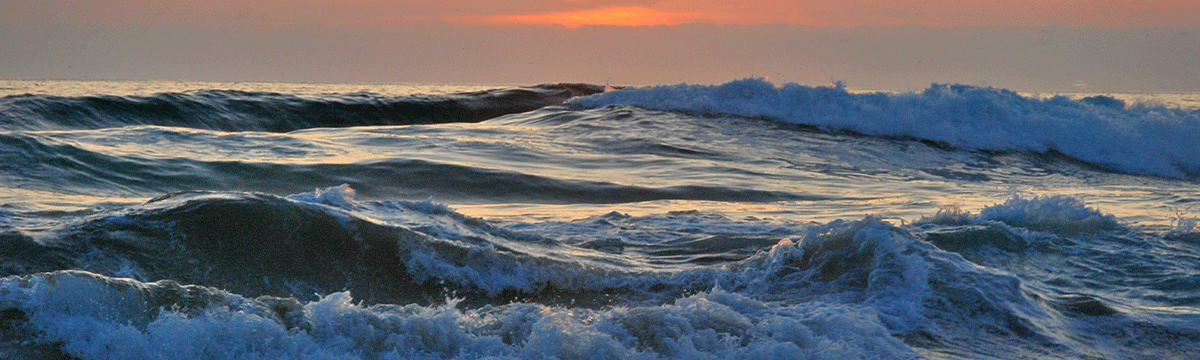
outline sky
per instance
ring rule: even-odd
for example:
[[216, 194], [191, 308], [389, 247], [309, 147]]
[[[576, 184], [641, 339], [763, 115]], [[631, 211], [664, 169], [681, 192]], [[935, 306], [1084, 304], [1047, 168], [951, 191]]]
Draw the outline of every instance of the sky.
[[897, 90], [927, 87], [930, 82], [986, 85], [1033, 91], [1200, 91], [1200, 0], [1087, 0], [740, 0], [635, 0], [395, 1], [373, 0], [0, 0], [0, 79], [162, 79], [166, 80], [471, 83], [527, 84], [558, 81], [646, 85], [665, 83], [716, 83], [751, 76], [816, 85], [844, 79], [850, 87]]

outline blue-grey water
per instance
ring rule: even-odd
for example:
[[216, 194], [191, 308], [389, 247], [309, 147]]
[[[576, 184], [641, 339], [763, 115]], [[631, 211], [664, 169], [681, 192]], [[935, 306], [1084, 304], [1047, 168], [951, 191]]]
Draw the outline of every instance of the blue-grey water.
[[719, 85], [678, 85], [616, 89], [584, 84], [511, 86], [139, 82], [133, 81], [0, 81], [0, 358], [162, 359], [657, 358], [702, 359], [910, 359], [914, 358], [1195, 359], [1200, 347], [1200, 94], [1031, 94], [986, 87], [938, 84], [910, 92], [854, 91], [743, 79]]

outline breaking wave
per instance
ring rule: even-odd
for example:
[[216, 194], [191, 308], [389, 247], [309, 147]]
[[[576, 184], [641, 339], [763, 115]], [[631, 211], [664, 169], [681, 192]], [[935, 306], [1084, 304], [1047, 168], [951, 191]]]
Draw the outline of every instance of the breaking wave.
[[[1074, 357], [1106, 352], [1106, 341], [1060, 333], [1057, 329], [1088, 324], [1113, 331], [1122, 326], [1141, 326], [1143, 333], [1129, 349], [1149, 351], [1158, 338], [1195, 336], [1188, 330], [1147, 322], [1145, 314], [1128, 318], [1119, 300], [1094, 294], [1050, 292], [1007, 271], [969, 261], [981, 248], [959, 244], [990, 240], [975, 229], [994, 223], [1030, 231], [997, 230], [1011, 237], [1044, 238], [1084, 231], [1119, 231], [1123, 225], [1069, 197], [1017, 199], [981, 210], [980, 215], [946, 212], [904, 228], [873, 218], [802, 226], [743, 223], [694, 212], [645, 217], [611, 214], [573, 221], [496, 226], [432, 202], [357, 201], [350, 187], [340, 186], [284, 197], [248, 193], [188, 192], [169, 194], [136, 206], [76, 219], [3, 230], [6, 243], [19, 243], [0, 281], [0, 331], [22, 341], [0, 344], [0, 350], [26, 358], [68, 355], [81, 358], [428, 358], [596, 358], [917, 358], [913, 344], [940, 356], [972, 356], [997, 351], [1057, 349], [1052, 357]], [[649, 237], [698, 227], [741, 234], [741, 241], [723, 241], [721, 235], [682, 241]], [[620, 229], [620, 237], [596, 243], [608, 229]], [[600, 236], [572, 237], [583, 230]]]
[[914, 138], [966, 149], [987, 151], [1056, 152], [1095, 165], [1125, 172], [1177, 178], [1194, 177], [1200, 173], [1200, 110], [1175, 108], [1152, 104], [1127, 104], [1121, 100], [1103, 95], [1074, 100], [1060, 95], [1046, 99], [1027, 97], [1008, 90], [964, 85], [935, 84], [923, 91], [910, 93], [850, 93], [839, 87], [809, 87], [790, 83], [778, 87], [764, 80], [751, 78], [713, 86], [685, 84], [624, 89], [570, 100], [578, 106], [631, 105], [650, 109], [678, 111], [701, 114], [768, 118], [833, 131], [846, 131], [875, 136]]

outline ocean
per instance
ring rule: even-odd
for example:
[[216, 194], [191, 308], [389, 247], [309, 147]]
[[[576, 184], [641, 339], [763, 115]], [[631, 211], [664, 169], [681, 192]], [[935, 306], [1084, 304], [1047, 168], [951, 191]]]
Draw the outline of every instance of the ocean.
[[154, 81], [0, 81], [0, 359], [935, 359], [1196, 359], [1200, 350], [1200, 93], [1025, 93], [984, 86], [940, 84], [904, 92], [783, 84], [748, 78], [717, 85], [674, 85], [616, 88], [589, 84], [498, 85], [221, 83]]

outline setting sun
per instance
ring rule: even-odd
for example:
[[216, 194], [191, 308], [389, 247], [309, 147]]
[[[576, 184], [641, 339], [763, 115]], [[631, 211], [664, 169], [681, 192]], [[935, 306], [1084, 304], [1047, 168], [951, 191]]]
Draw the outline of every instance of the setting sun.
[[518, 24], [523, 25], [541, 24], [546, 25], [560, 25], [571, 28], [587, 25], [634, 26], [673, 25], [692, 22], [709, 22], [724, 23], [722, 14], [711, 12], [667, 12], [641, 7], [612, 7], [599, 9], [569, 12], [560, 12], [536, 14], [453, 17], [446, 19], [455, 22], [504, 25]]

